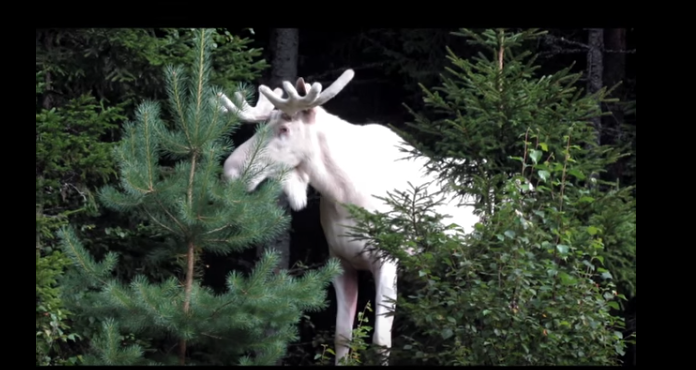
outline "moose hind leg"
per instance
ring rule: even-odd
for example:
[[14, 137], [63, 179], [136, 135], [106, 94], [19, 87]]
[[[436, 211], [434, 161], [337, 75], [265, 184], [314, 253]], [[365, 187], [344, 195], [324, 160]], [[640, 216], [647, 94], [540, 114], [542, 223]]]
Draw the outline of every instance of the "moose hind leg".
[[337, 304], [337, 309], [335, 339], [335, 351], [336, 355], [335, 364], [339, 366], [339, 361], [349, 354], [349, 344], [352, 339], [352, 333], [354, 321], [356, 313], [358, 293], [358, 280], [357, 271], [348, 263], [342, 260], [341, 264], [344, 272], [333, 280], [333, 285], [336, 292]]
[[394, 261], [383, 261], [381, 266], [376, 266], [373, 272], [376, 286], [375, 323], [373, 338], [373, 344], [382, 347], [381, 351], [384, 361], [383, 365], [388, 365], [389, 350], [392, 342], [392, 329], [394, 318], [395, 304], [389, 300], [396, 300], [397, 292], [397, 270], [398, 264]]

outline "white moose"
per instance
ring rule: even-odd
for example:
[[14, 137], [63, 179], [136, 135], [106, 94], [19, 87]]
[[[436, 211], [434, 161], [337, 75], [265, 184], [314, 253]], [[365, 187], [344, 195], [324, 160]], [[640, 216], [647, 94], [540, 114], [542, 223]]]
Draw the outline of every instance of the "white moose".
[[[357, 270], [368, 270], [373, 274], [376, 286], [374, 344], [384, 347], [384, 355], [389, 356], [393, 315], [383, 316], [396, 307], [386, 299], [397, 299], [397, 260], [384, 260], [373, 254], [364, 252], [365, 243], [346, 236], [350, 231], [347, 227], [356, 225], [342, 203], [354, 204], [371, 211], [389, 211], [388, 205], [373, 196], [387, 197], [387, 191], [407, 190], [409, 182], [415, 186], [430, 182], [429, 194], [446, 188], [425, 171], [425, 158], [403, 159], [404, 155], [398, 146], [409, 147], [400, 137], [388, 127], [376, 124], [355, 125], [325, 111], [321, 106], [339, 93], [353, 78], [355, 72], [349, 68], [330, 86], [322, 92], [322, 84], [316, 83], [310, 86], [299, 77], [295, 88], [286, 80], [282, 86], [288, 97], [283, 99], [281, 88], [273, 90], [263, 85], [259, 86], [259, 98], [256, 107], [249, 106], [238, 91], [235, 95], [242, 108], [238, 108], [223, 94], [219, 95], [224, 106], [223, 111], [236, 113], [242, 121], [250, 123], [266, 121], [271, 131], [261, 156], [255, 159], [264, 166], [249, 182], [248, 190], [252, 191], [266, 178], [282, 178], [283, 190], [292, 209], [297, 211], [306, 207], [308, 184], [320, 193], [320, 218], [331, 256], [339, 258], [344, 272], [333, 280], [337, 298], [337, 310], [335, 340], [336, 363], [350, 352], [346, 344], [351, 340], [358, 295]], [[466, 232], [472, 231], [475, 223], [479, 221], [471, 206], [462, 206], [454, 193], [445, 193], [450, 202], [433, 210], [448, 216]], [[239, 178], [246, 164], [249, 151], [257, 137], [252, 137], [236, 149], [224, 163], [224, 175], [230, 180]]]

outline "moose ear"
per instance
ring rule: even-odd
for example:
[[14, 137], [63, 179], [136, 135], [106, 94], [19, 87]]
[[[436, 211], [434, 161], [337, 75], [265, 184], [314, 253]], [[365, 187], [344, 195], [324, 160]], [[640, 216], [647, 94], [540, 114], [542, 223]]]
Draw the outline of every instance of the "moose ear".
[[306, 85], [303, 78], [301, 77], [297, 79], [296, 85], [296, 89], [298, 93], [301, 96], [303, 96], [307, 95], [307, 90]]
[[316, 117], [316, 109], [314, 108], [309, 108], [311, 109], [306, 109], [301, 111], [302, 115], [302, 122], [306, 123], [307, 124], [311, 124], [315, 123]]

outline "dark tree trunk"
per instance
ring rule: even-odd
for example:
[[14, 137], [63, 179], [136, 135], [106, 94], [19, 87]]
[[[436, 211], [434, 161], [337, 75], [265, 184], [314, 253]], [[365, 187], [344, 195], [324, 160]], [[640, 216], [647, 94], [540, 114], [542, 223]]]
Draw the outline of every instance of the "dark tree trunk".
[[282, 81], [287, 80], [294, 84], [297, 77], [298, 67], [299, 33], [297, 28], [276, 28], [271, 31], [270, 40], [272, 60], [271, 63], [271, 74], [268, 83], [271, 88], [281, 87]]
[[[596, 93], [602, 89], [603, 85], [603, 29], [598, 29], [594, 28], [589, 30], [588, 37], [587, 70], [587, 93], [591, 95]], [[601, 117], [595, 117], [591, 119], [597, 136], [597, 144], [601, 145], [602, 127]], [[599, 178], [598, 173], [593, 173], [589, 176], [594, 180]], [[598, 102], [600, 110], [602, 109], [601, 102]]]
[[[282, 81], [287, 80], [294, 84], [297, 77], [298, 61], [299, 32], [297, 28], [279, 28], [271, 30], [270, 41], [271, 63], [271, 72], [266, 84], [272, 88], [281, 87]], [[266, 248], [272, 248], [281, 253], [281, 260], [278, 269], [288, 269], [290, 262], [290, 232], [288, 231], [281, 235], [273, 242], [259, 248], [257, 252], [260, 256]], [[279, 197], [278, 202], [286, 211], [290, 212], [286, 196], [284, 194]]]
[[[588, 44], [589, 48], [587, 58], [587, 69], [588, 87], [587, 85], [588, 94], [593, 94], [599, 91], [603, 86], [603, 71], [604, 67], [603, 58], [604, 42], [603, 29], [594, 28], [589, 30]], [[593, 124], [597, 133], [597, 140], [601, 145], [602, 125], [601, 117], [597, 117], [592, 119]]]
[[[286, 80], [293, 83], [297, 77], [298, 57], [299, 33], [297, 28], [278, 28], [272, 30], [270, 35], [271, 59], [271, 72], [268, 84], [271, 88], [281, 87], [283, 81]], [[272, 243], [266, 246], [275, 249], [281, 253], [281, 260], [278, 269], [288, 269], [290, 261], [290, 232], [288, 231], [281, 235]], [[289, 212], [289, 208], [286, 196], [283, 193], [278, 200], [280, 205]], [[259, 254], [263, 253], [263, 248], [259, 248]]]
[[[626, 29], [620, 28], [612, 28], [604, 30], [604, 45], [605, 49], [604, 58], [604, 72], [603, 77], [605, 86], [609, 88], [613, 87], [618, 83], [622, 83], [612, 93], [611, 97], [620, 99], [618, 103], [608, 103], [606, 108], [613, 115], [603, 117], [602, 122], [603, 133], [602, 142], [608, 144], [622, 144], [622, 126], [624, 122], [624, 111], [622, 105], [625, 101], [626, 97], [626, 90], [624, 85], [626, 74]], [[610, 174], [612, 179], [621, 178], [622, 174], [622, 165], [624, 161], [620, 161], [610, 168]]]
[[[271, 31], [270, 40], [271, 64], [271, 72], [266, 84], [273, 89], [277, 87], [281, 87], [284, 80], [290, 81], [293, 85], [297, 78], [298, 60], [299, 33], [297, 28], [276, 28]], [[274, 249], [282, 254], [278, 269], [289, 269], [290, 265], [290, 241], [291, 243], [290, 231], [288, 230], [282, 234], [274, 241], [258, 248], [257, 252], [260, 256], [266, 248], [270, 248]], [[279, 205], [287, 211], [285, 212], [290, 212], [289, 204], [285, 195], [282, 193], [278, 200]], [[270, 335], [274, 332], [271, 328], [266, 331]], [[282, 359], [275, 365], [282, 366]]]
[[[604, 31], [604, 45], [605, 49], [604, 60], [604, 72], [603, 77], [605, 85], [610, 88], [619, 83], [623, 83], [626, 75], [626, 56], [625, 52], [626, 46], [626, 30], [619, 28], [611, 28]], [[609, 143], [621, 142], [621, 126], [624, 114], [620, 103], [608, 103], [607, 108], [613, 115], [603, 118], [603, 124], [604, 134]], [[612, 97], [617, 98], [622, 102], [625, 100], [625, 88], [622, 84], [615, 89], [612, 93]]]

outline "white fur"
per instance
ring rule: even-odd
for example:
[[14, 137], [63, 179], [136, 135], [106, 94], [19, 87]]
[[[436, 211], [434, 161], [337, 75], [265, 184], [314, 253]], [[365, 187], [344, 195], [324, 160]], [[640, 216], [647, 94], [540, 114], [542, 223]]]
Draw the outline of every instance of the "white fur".
[[[433, 193], [447, 188], [424, 170], [425, 158], [402, 160], [407, 155], [399, 150], [400, 145], [407, 146], [398, 135], [387, 127], [375, 124], [352, 125], [318, 106], [305, 111], [290, 111], [290, 121], [284, 119], [278, 110], [268, 114], [268, 124], [272, 135], [259, 162], [281, 164], [291, 169], [284, 179], [283, 189], [295, 211], [304, 208], [307, 203], [307, 186], [311, 185], [321, 194], [320, 207], [320, 219], [329, 247], [330, 255], [341, 260], [344, 273], [333, 281], [336, 292], [338, 308], [335, 333], [336, 361], [348, 354], [348, 348], [343, 344], [351, 339], [357, 301], [357, 270], [368, 270], [374, 275], [376, 287], [375, 312], [376, 316], [373, 343], [390, 348], [393, 316], [382, 316], [396, 307], [388, 303], [385, 298], [396, 298], [398, 261], [375, 261], [375, 256], [363, 252], [365, 244], [346, 236], [355, 222], [341, 203], [355, 204], [371, 211], [389, 211], [390, 207], [373, 196], [385, 197], [395, 189], [409, 191], [409, 183], [415, 186], [431, 182], [428, 192]], [[479, 218], [473, 214], [473, 206], [459, 204], [462, 199], [446, 191], [449, 201], [433, 210], [441, 214], [453, 216], [446, 223], [456, 223], [466, 232], [471, 232]], [[231, 179], [238, 178], [253, 138], [234, 151], [226, 161], [224, 167], [225, 176]], [[270, 167], [250, 183], [250, 191], [265, 178], [280, 176], [279, 167]]]
[[282, 187], [283, 191], [286, 196], [291, 209], [298, 211], [304, 209], [307, 205], [308, 201], [307, 192], [310, 180], [308, 176], [300, 171], [295, 170], [287, 173], [283, 180]]

